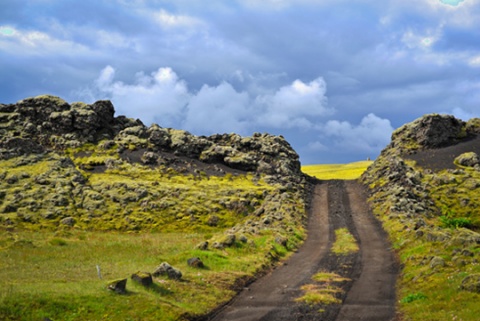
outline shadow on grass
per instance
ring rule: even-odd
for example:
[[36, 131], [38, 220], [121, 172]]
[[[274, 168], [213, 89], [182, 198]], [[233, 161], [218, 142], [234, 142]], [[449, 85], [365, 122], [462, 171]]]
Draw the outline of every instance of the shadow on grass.
[[174, 292], [158, 284], [154, 283], [152, 283], [152, 284], [146, 287], [145, 288], [150, 291], [161, 295], [172, 295], [173, 293]]

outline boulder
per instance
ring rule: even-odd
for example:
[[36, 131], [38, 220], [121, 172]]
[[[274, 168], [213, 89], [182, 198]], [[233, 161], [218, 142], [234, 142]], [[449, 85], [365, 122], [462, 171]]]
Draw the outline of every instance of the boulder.
[[208, 250], [209, 242], [207, 241], [203, 242], [202, 242], [197, 245], [196, 248], [202, 250]]
[[153, 284], [152, 274], [147, 272], [141, 272], [139, 271], [131, 275], [131, 279], [136, 282], [142, 285], [147, 287]]
[[478, 155], [474, 152], [468, 152], [462, 154], [455, 159], [455, 163], [460, 165], [463, 166], [469, 167], [473, 167], [476, 165], [480, 164], [480, 159]]
[[197, 257], [194, 257], [187, 260], [187, 264], [192, 267], [199, 268], [204, 268], [204, 264], [201, 259]]
[[110, 290], [115, 292], [119, 294], [124, 294], [126, 293], [126, 289], [127, 279], [118, 279], [120, 280], [115, 280], [108, 283], [107, 288]]
[[471, 292], [480, 293], [480, 274], [473, 274], [468, 276], [463, 279], [460, 288], [463, 290]]
[[434, 269], [438, 267], [445, 267], [446, 264], [444, 259], [440, 257], [433, 257], [430, 262], [429, 267], [430, 265], [430, 268]]
[[63, 218], [60, 222], [60, 224], [68, 226], [73, 226], [75, 223], [76, 222], [74, 218], [72, 217], [65, 217], [67, 218]]
[[152, 274], [152, 275], [156, 277], [161, 276], [166, 276], [171, 279], [178, 280], [182, 278], [182, 274], [181, 271], [173, 267], [168, 263], [167, 262], [163, 262], [156, 268]]
[[279, 235], [275, 237], [275, 243], [276, 243], [283, 246], [287, 246], [288, 239], [282, 236]]

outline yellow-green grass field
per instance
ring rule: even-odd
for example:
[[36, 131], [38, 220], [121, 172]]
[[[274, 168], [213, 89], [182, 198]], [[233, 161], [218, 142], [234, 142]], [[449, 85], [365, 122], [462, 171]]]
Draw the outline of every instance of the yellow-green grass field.
[[[195, 249], [195, 245], [211, 236], [203, 233], [125, 233], [70, 230], [62, 233], [46, 231], [36, 232], [0, 232], [0, 320], [7, 320], [85, 320], [183, 320], [186, 315], [202, 315], [234, 295], [233, 285], [239, 278], [251, 276], [263, 266], [270, 264], [270, 257], [257, 254], [269, 252], [273, 235], [267, 230], [246, 243], [237, 243], [234, 247], [206, 251]], [[167, 277], [156, 277], [152, 286], [144, 287], [132, 281], [129, 276], [138, 271], [151, 273], [161, 262], [167, 262], [183, 273], [182, 280], [172, 280]], [[111, 281], [128, 277], [127, 294], [121, 295], [108, 290], [106, 285]], [[188, 267], [187, 260], [192, 257], [200, 257], [204, 264], [204, 268]], [[278, 254], [286, 250], [278, 248]]]
[[347, 180], [351, 180], [358, 179], [363, 173], [373, 162], [371, 161], [361, 161], [345, 164], [329, 164], [307, 165], [302, 166], [302, 171], [307, 174], [322, 180], [336, 179]]
[[[281, 258], [288, 256], [301, 242], [304, 236], [302, 222], [304, 207], [300, 192], [285, 191], [280, 198], [281, 185], [268, 184], [260, 177], [245, 175], [208, 176], [200, 171], [198, 175], [178, 173], [167, 168], [152, 168], [126, 162], [114, 155], [110, 161], [115, 162], [114, 168], [97, 172], [82, 169], [87, 165], [104, 164], [107, 152], [98, 151], [90, 156], [71, 158], [76, 166], [61, 164], [66, 160], [54, 153], [33, 158], [17, 158], [0, 161], [0, 320], [63, 320], [187, 320], [205, 314], [232, 298], [244, 280], [252, 278]], [[173, 280], [166, 277], [155, 277], [152, 286], [145, 287], [132, 281], [130, 277], [137, 272], [152, 272], [163, 262], [167, 262], [182, 272], [182, 280]], [[111, 281], [128, 278], [126, 294], [121, 295], [108, 290], [107, 286]], [[261, 207], [265, 215], [282, 215], [282, 220], [271, 220], [268, 225], [258, 227], [261, 217], [252, 214]], [[196, 268], [188, 266], [187, 259], [199, 257], [206, 267]], [[198, 245], [206, 241], [210, 244], [207, 250], [198, 249]], [[285, 238], [287, 242], [284, 246], [274, 241], [279, 237]], [[62, 224], [63, 218], [68, 218], [75, 223]], [[237, 237], [223, 246], [232, 234]]]

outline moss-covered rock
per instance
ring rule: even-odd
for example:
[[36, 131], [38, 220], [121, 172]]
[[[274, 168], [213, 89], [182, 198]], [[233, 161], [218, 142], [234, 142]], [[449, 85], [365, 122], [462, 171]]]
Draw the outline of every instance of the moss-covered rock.
[[480, 274], [474, 274], [466, 277], [462, 280], [461, 285], [461, 289], [467, 291], [471, 292], [480, 293]]
[[474, 152], [467, 152], [469, 153], [464, 153], [460, 155], [455, 159], [455, 163], [460, 165], [463, 166], [469, 167], [473, 167], [477, 165], [480, 165], [480, 159], [478, 155]]

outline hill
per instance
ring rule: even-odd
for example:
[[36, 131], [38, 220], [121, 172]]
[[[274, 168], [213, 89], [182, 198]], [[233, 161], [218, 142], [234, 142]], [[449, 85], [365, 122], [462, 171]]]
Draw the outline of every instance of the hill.
[[360, 179], [370, 188], [371, 205], [387, 231], [402, 264], [402, 276], [398, 282], [399, 310], [405, 320], [477, 320], [480, 313], [478, 302], [480, 295], [480, 233], [479, 191], [480, 183], [480, 118], [464, 122], [451, 116], [433, 114], [427, 115], [401, 127], [393, 133], [391, 142]]
[[[60, 98], [46, 95], [22, 100], [15, 104], [0, 104], [0, 315], [9, 320], [68, 320], [120, 319], [165, 320], [193, 319], [210, 311], [233, 296], [236, 290], [270, 267], [275, 261], [293, 251], [303, 238], [309, 185], [301, 170], [298, 156], [283, 137], [256, 133], [251, 138], [232, 134], [196, 136], [184, 131], [154, 125], [147, 127], [141, 121], [115, 115], [114, 106], [108, 101], [99, 101], [92, 104], [76, 103], [69, 104]], [[115, 291], [118, 279], [129, 279], [124, 297], [107, 290], [107, 285]], [[138, 276], [153, 276], [153, 285], [146, 287], [134, 280], [142, 279]]]

